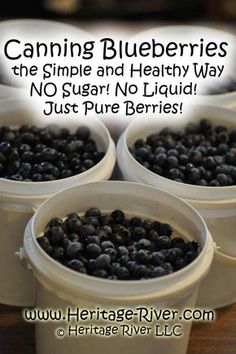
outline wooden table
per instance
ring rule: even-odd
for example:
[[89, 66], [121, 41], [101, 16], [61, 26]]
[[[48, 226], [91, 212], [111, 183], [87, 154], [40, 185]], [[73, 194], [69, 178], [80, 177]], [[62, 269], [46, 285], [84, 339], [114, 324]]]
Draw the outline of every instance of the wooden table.
[[[217, 311], [217, 319], [214, 323], [194, 324], [192, 332], [188, 352], [188, 354], [236, 354], [236, 304], [231, 306]], [[0, 354], [35, 354], [34, 345], [34, 327], [24, 322], [21, 316], [21, 310], [18, 308], [0, 305]]]

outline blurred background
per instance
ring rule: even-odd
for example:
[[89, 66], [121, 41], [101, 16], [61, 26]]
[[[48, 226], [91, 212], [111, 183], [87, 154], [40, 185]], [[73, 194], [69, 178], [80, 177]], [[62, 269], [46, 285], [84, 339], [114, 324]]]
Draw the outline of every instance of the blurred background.
[[2, 0], [1, 3], [0, 17], [3, 19], [8, 18], [27, 18], [31, 17], [38, 18], [45, 18], [67, 20], [78, 20], [100, 19], [119, 20], [123, 19], [135, 21], [145, 20], [180, 21], [192, 21], [229, 22], [234, 23], [236, 19], [236, 0], [36, 0], [32, 1], [24, 0], [19, 1], [9, 0]]

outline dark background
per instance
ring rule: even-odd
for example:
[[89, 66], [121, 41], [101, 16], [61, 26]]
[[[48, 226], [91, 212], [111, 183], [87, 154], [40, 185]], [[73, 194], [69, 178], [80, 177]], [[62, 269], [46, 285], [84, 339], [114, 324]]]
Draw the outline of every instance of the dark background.
[[0, 18], [27, 18], [32, 17], [36, 18], [77, 19], [107, 19], [112, 20], [116, 19], [139, 20], [147, 20], [154, 19], [168, 21], [179, 21], [183, 20], [186, 21], [201, 20], [223, 22], [236, 22], [236, 0], [30, 0], [1, 0], [0, 13]]

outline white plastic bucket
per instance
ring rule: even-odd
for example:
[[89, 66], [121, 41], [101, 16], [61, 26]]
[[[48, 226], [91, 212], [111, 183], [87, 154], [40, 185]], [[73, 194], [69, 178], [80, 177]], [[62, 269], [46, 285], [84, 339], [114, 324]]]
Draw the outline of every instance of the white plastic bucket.
[[[81, 124], [86, 125], [90, 128], [92, 136], [96, 142], [98, 147], [106, 153], [103, 159], [93, 167], [85, 172], [71, 177], [59, 180], [47, 182], [18, 182], [5, 179], [0, 179], [0, 223], [1, 227], [0, 234], [0, 302], [11, 305], [23, 306], [32, 305], [34, 302], [34, 288], [31, 274], [25, 269], [21, 265], [14, 253], [22, 244], [24, 230], [28, 221], [40, 203], [53, 194], [68, 187], [84, 183], [109, 179], [112, 173], [115, 163], [115, 146], [106, 127], [98, 120], [81, 120], [75, 118], [67, 121], [66, 126], [72, 130]], [[44, 120], [38, 121], [33, 119], [32, 113], [23, 107], [23, 102], [11, 100], [0, 102], [0, 126], [4, 125], [16, 127], [24, 123], [35, 124], [39, 126], [43, 126], [47, 124]], [[57, 120], [54, 124], [59, 124]]]
[[236, 93], [235, 91], [227, 93], [212, 95], [199, 96], [199, 101], [200, 103], [209, 105], [225, 107], [232, 108], [236, 108]]
[[162, 119], [149, 121], [148, 125], [145, 120], [135, 121], [131, 123], [119, 140], [117, 148], [117, 156], [118, 164], [124, 180], [139, 182], [154, 186], [174, 194], [182, 198], [187, 201], [200, 212], [206, 222], [214, 240], [218, 246], [212, 268], [200, 289], [198, 302], [199, 306], [216, 308], [231, 304], [236, 301], [236, 285], [235, 281], [236, 263], [235, 231], [236, 227], [236, 186], [228, 187], [204, 187], [184, 184], [159, 176], [145, 168], [134, 159], [128, 149], [138, 138], [145, 138], [150, 134], [158, 131], [167, 126], [176, 127], [180, 128], [186, 125], [187, 121], [195, 120], [196, 121], [202, 118], [206, 118], [210, 120], [215, 124], [223, 124], [229, 127], [236, 127], [236, 117], [235, 112], [225, 108], [206, 106], [196, 106], [192, 108], [193, 114], [188, 117], [171, 120]]
[[[37, 284], [36, 289], [36, 308], [43, 309], [50, 308], [65, 311], [67, 307], [79, 307], [85, 309], [100, 308], [108, 309], [137, 307], [139, 305], [158, 308], [174, 308], [180, 310], [188, 308], [194, 308], [199, 283], [206, 274], [212, 262], [214, 251], [214, 243], [201, 216], [189, 205], [180, 199], [163, 191], [144, 185], [126, 182], [109, 181], [83, 185], [65, 190], [55, 195], [43, 203], [37, 211], [27, 226], [24, 238], [24, 249], [27, 260], [35, 275]], [[129, 216], [134, 215], [169, 222], [177, 233], [189, 239], [195, 239], [200, 243], [201, 251], [197, 259], [185, 268], [172, 274], [160, 278], [142, 281], [114, 281], [92, 277], [75, 272], [65, 267], [54, 260], [41, 249], [36, 240], [37, 235], [41, 234], [45, 226], [53, 216], [63, 217], [73, 211], [83, 213], [91, 206], [98, 206], [103, 212], [108, 212], [118, 208], [124, 210]], [[58, 327], [65, 328], [69, 323], [36, 322], [36, 354], [63, 354], [92, 353], [95, 349], [97, 354], [128, 354], [132, 353], [141, 354], [171, 354], [175, 353], [182, 354], [186, 353], [191, 326], [191, 322], [183, 322], [183, 336], [176, 339], [172, 338], [158, 339], [152, 336], [131, 338], [113, 337], [103, 339], [97, 336], [66, 337], [59, 341], [54, 334]]]

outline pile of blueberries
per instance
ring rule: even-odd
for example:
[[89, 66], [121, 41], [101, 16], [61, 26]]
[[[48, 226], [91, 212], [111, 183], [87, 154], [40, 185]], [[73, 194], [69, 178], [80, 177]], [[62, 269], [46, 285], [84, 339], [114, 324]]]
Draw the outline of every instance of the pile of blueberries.
[[97, 277], [115, 280], [132, 280], [147, 279], [159, 277], [172, 273], [186, 266], [190, 263], [198, 256], [199, 250], [199, 246], [197, 242], [193, 241], [187, 241], [180, 237], [171, 237], [173, 231], [171, 225], [147, 219], [142, 220], [138, 217], [127, 218], [122, 210], [116, 210], [108, 214], [102, 214], [100, 210], [96, 208], [89, 208], [83, 216], [80, 216], [76, 213], [69, 214], [64, 220], [56, 217], [50, 220], [42, 236], [38, 237], [37, 241], [44, 251], [54, 259], [69, 268], [82, 273]]
[[103, 152], [98, 151], [95, 141], [91, 137], [90, 130], [85, 126], [80, 126], [75, 133], [71, 133], [68, 129], [56, 126], [50, 126], [41, 128], [31, 125], [22, 125], [19, 129], [14, 129], [4, 126], [0, 127], [0, 178], [5, 178], [16, 181], [34, 182], [49, 181], [66, 178], [83, 172], [89, 169], [99, 162], [104, 156]]
[[151, 171], [159, 175], [177, 182], [202, 186], [227, 186], [236, 185], [236, 130], [229, 131], [224, 125], [213, 126], [211, 122], [207, 119], [203, 119], [197, 123], [189, 122], [183, 131], [174, 131], [168, 127], [157, 133], [149, 135], [146, 139], [138, 139], [130, 149], [131, 154], [138, 162]]

